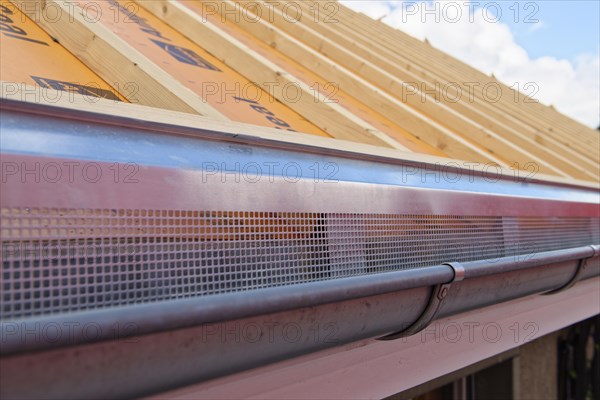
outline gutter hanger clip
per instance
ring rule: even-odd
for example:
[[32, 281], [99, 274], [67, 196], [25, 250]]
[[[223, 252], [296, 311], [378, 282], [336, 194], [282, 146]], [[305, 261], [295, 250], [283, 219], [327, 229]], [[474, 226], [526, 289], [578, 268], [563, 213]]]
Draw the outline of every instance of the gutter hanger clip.
[[381, 337], [379, 340], [392, 340], [413, 335], [425, 329], [436, 317], [441, 306], [448, 295], [452, 284], [463, 280], [465, 275], [465, 269], [460, 263], [456, 262], [442, 263], [442, 265], [448, 265], [453, 269], [454, 273], [453, 279], [449, 282], [440, 284], [434, 286], [428, 303], [423, 312], [415, 322], [407, 328], [398, 332]]
[[566, 283], [559, 287], [546, 292], [541, 294], [546, 295], [550, 295], [559, 293], [569, 289], [573, 286], [580, 280], [587, 265], [588, 260], [598, 256], [600, 253], [600, 246], [596, 245], [589, 245], [593, 252], [590, 257], [580, 259], [577, 265], [576, 271], [570, 279]]

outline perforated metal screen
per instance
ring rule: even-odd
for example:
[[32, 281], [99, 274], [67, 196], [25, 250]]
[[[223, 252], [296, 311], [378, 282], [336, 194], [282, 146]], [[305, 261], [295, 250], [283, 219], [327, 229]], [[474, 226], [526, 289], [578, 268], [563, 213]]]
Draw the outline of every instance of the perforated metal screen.
[[447, 261], [467, 261], [533, 253], [600, 243], [598, 218], [506, 217], [471, 217], [440, 215], [289, 213], [177, 210], [73, 209], [4, 208], [2, 212], [2, 305], [0, 318], [4, 320], [31, 316], [100, 308], [271, 287], [436, 265]]

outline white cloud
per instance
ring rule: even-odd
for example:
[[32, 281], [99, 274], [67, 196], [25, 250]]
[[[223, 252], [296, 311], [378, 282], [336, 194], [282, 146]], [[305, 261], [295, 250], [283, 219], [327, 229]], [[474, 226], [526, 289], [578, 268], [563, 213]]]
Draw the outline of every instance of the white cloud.
[[[495, 20], [493, 10], [466, 6], [463, 1], [423, 3], [406, 2], [404, 7], [397, 2], [383, 1], [347, 1], [343, 4], [377, 19], [384, 16], [383, 21], [422, 40], [426, 38], [434, 46], [462, 60], [487, 74], [493, 73], [496, 77], [509, 86], [518, 87], [525, 93], [534, 97], [544, 104], [552, 104], [561, 112], [591, 127], [597, 127], [600, 123], [600, 54], [583, 54], [573, 61], [551, 57], [531, 58], [523, 47], [517, 44], [509, 26]], [[540, 20], [532, 29], [539, 29], [545, 26]], [[456, 8], [460, 6], [460, 17], [457, 18]], [[426, 14], [424, 6], [431, 11]], [[535, 84], [524, 87], [531, 82]]]

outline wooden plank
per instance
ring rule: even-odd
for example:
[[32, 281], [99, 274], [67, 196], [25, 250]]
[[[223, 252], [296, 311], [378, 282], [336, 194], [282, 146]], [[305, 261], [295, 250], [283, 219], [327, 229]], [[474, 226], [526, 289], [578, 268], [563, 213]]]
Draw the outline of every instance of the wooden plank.
[[[492, 152], [470, 142], [445, 127], [383, 92], [338, 64], [332, 61], [300, 42], [290, 35], [260, 19], [256, 21], [247, 20], [241, 17], [236, 20], [237, 24], [263, 42], [279, 49], [282, 53], [291, 58], [303, 61], [303, 65], [317, 73], [330, 82], [334, 82], [351, 95], [360, 99], [374, 108], [381, 114], [429, 144], [440, 149], [445, 153], [454, 158], [486, 162], [494, 162], [500, 165], [506, 165], [505, 161], [498, 157]], [[182, 2], [190, 8], [212, 3], [193, 2]], [[262, 7], [264, 16], [270, 11], [265, 9], [263, 2], [256, 2], [257, 7]], [[273, 15], [280, 17], [279, 10], [273, 9]], [[234, 10], [235, 6], [229, 6], [228, 10]], [[220, 7], [220, 11], [224, 11], [224, 7]]]
[[[130, 100], [137, 100], [142, 104], [180, 111], [196, 113], [218, 119], [224, 119], [224, 117], [206, 104], [198, 101], [197, 97], [154, 64], [101, 24], [88, 22], [84, 17], [80, 9], [61, 1], [45, 0], [16, 0], [15, 4], [35, 22], [41, 26], [71, 52], [104, 79], [121, 86], [137, 84], [139, 89]], [[43, 11], [52, 9], [53, 13]]]
[[[360, 101], [341, 90], [328, 86], [329, 82], [324, 80], [294, 60], [282, 54], [277, 49], [257, 40], [251, 35], [243, 31], [237, 24], [224, 21], [216, 13], [197, 14], [202, 17], [202, 21], [211, 22], [226, 34], [234, 38], [247, 49], [268, 58], [269, 61], [276, 65], [278, 69], [286, 72], [310, 87], [311, 91], [318, 91], [327, 97], [327, 103], [335, 103], [380, 131], [391, 137], [410, 150], [421, 153], [445, 156], [442, 151], [431, 146], [417, 138]], [[297, 100], [291, 97], [297, 97], [293, 90], [298, 88], [294, 85], [291, 92], [292, 96], [288, 96], [287, 103], [293, 103]], [[240, 72], [245, 72], [247, 68], [243, 68]], [[181, 25], [179, 20], [176, 25]]]
[[[374, 47], [378, 46], [380, 42], [384, 42], [389, 39], [385, 37], [377, 37], [373, 34], [369, 33], [367, 37], [370, 46]], [[356, 33], [356, 35], [364, 34], [364, 32], [369, 30], [363, 29], [360, 25], [354, 24], [348, 24], [348, 30], [351, 34]], [[390, 47], [393, 47], [395, 52], [400, 53], [401, 51], [405, 53], [405, 48], [402, 46], [398, 46], [398, 42], [390, 45]], [[437, 61], [432, 57], [428, 57], [424, 62], [425, 65], [433, 64]], [[411, 60], [405, 63], [409, 69], [415, 65], [412, 62], [414, 54], [411, 54]], [[585, 146], [576, 149], [578, 153], [577, 157], [581, 157], [581, 152], [586, 152]], [[335, 24], [335, 29], [339, 29], [339, 26], [344, 25], [345, 21], [342, 17], [339, 24]], [[421, 48], [419, 52], [423, 53], [425, 47], [429, 48], [430, 46], [420, 43]], [[366, 19], [368, 19], [375, 24], [381, 24], [369, 19], [367, 16], [362, 16]], [[505, 92], [509, 92], [509, 88], [505, 88]], [[502, 117], [505, 119], [510, 116], [505, 115]], [[416, 56], [419, 57], [422, 55], [417, 53]], [[341, 5], [340, 10], [345, 9]], [[321, 12], [321, 16], [325, 15], [325, 13]], [[487, 77], [488, 81], [491, 78]], [[496, 104], [491, 105], [496, 107]], [[414, 41], [417, 40], [410, 38]], [[322, 4], [321, 2], [316, 4]], [[349, 32], [345, 32], [346, 35]], [[466, 88], [466, 89], [468, 93], [468, 88]]]
[[[404, 96], [405, 86], [400, 80], [344, 48], [331, 41], [326, 37], [312, 30], [302, 23], [298, 22], [288, 22], [283, 15], [281, 10], [270, 10], [269, 18], [272, 24], [292, 36], [301, 40], [316, 51], [326, 55], [330, 61], [349, 69], [353, 65], [362, 71], [364, 76], [359, 78], [379, 79], [376, 83], [381, 94], [385, 95], [382, 91], [384, 87], [395, 96], [393, 105], [401, 103], [409, 106], [414, 110], [429, 118], [429, 121], [443, 125], [471, 143], [475, 143], [509, 164], [529, 165], [534, 162], [540, 170], [562, 176], [569, 176], [569, 174], [542, 158], [522, 147], [511, 138], [506, 138], [482, 127], [459, 113], [443, 104], [436, 101], [422, 101], [420, 97], [410, 96]], [[339, 79], [340, 74], [336, 71], [327, 71], [323, 69], [324, 63], [319, 61], [309, 65], [326, 79]], [[248, 4], [254, 9], [260, 3], [252, 1], [248, 2], [241, 1], [242, 4]], [[299, 59], [310, 60], [305, 54], [295, 54]], [[346, 89], [346, 85], [356, 86], [355, 82], [348, 80], [342, 87]], [[258, 23], [253, 23], [251, 28], [255, 30]], [[263, 9], [262, 14], [266, 15], [267, 10]], [[534, 142], [528, 143], [536, 148]], [[390, 100], [389, 96], [384, 100]], [[528, 138], [521, 141], [526, 142]]]
[[[76, 93], [69, 99], [58, 96], [56, 91], [50, 89], [48, 98], [34, 98], [26, 95], [33, 87], [15, 86], [9, 82], [0, 82], [0, 107], [5, 108], [3, 99], [48, 106], [52, 108], [88, 112], [95, 116], [94, 120], [104, 123], [110, 123], [112, 117], [117, 116], [148, 123], [157, 123], [196, 130], [200, 133], [204, 131], [222, 132], [224, 142], [230, 138], [243, 138], [249, 142], [268, 147], [294, 146], [299, 145], [318, 152], [343, 151], [362, 159], [370, 157], [382, 157], [386, 159], [443, 166], [453, 166], [487, 174], [497, 169], [490, 169], [489, 164], [483, 163], [475, 164], [470, 161], [457, 160], [402, 151], [394, 149], [323, 137], [311, 136], [294, 132], [284, 135], [277, 129], [230, 121], [223, 121], [192, 114], [121, 102], [116, 102], [101, 98], [91, 104], [86, 97]], [[580, 186], [586, 188], [597, 189], [597, 183], [588, 181], [565, 178], [542, 174], [536, 174], [534, 179], [550, 183]], [[498, 176], [512, 177], [519, 172], [506, 168], [498, 168]], [[57, 101], [47, 100], [58, 97]], [[52, 116], [54, 111], [48, 111]]]
[[[380, 67], [391, 74], [409, 82], [414, 82], [417, 86], [421, 86], [430, 93], [434, 93], [436, 100], [446, 103], [451, 107], [457, 107], [457, 111], [468, 116], [489, 129], [505, 129], [513, 132], [510, 134], [523, 134], [537, 142], [541, 140], [537, 130], [520, 121], [513, 120], [510, 115], [503, 113], [501, 108], [475, 98], [471, 99], [468, 91], [456, 86], [460, 83], [454, 82], [442, 81], [443, 77], [436, 77], [416, 64], [401, 58], [387, 49], [379, 47], [377, 42], [373, 41], [372, 37], [359, 35], [356, 26], [347, 26], [342, 19], [335, 23], [328, 22], [326, 12], [332, 13], [331, 9], [321, 9], [320, 14], [316, 14], [317, 5], [323, 6], [321, 2], [311, 7], [306, 2], [302, 2], [297, 5], [303, 9], [299, 19], [315, 30], [343, 47], [352, 51], [371, 63]], [[278, 3], [280, 8], [285, 7], [284, 3]], [[316, 20], [317, 16], [322, 16], [322, 20]], [[564, 162], [573, 162], [565, 158]], [[557, 151], [553, 156], [560, 156]], [[519, 124], [514, 126], [511, 122]], [[559, 151], [563, 151], [563, 145]], [[358, 65], [362, 68], [362, 63]], [[401, 50], [398, 54], [402, 54]]]
[[[456, 108], [464, 103], [458, 100], [448, 104], [429, 94], [436, 91], [434, 86], [430, 86], [421, 91], [423, 81], [416, 81], [420, 85], [408, 85], [396, 75], [372, 63], [361, 56], [359, 47], [336, 35], [335, 29], [328, 29], [325, 23], [312, 23], [310, 14], [305, 18], [310, 10], [305, 8], [296, 22], [289, 22], [284, 19], [273, 19], [273, 23], [280, 26], [290, 34], [341, 65], [351, 70], [393, 96], [457, 132], [466, 139], [490, 150], [511, 164], [525, 165], [534, 163], [547, 172], [565, 176], [571, 175], [583, 177], [594, 177], [585, 169], [573, 164], [568, 160], [550, 152], [528, 137], [519, 132], [505, 129], [500, 132], [496, 132], [501, 126], [497, 123], [494, 130], [488, 129], [473, 119], [467, 117], [466, 113], [471, 107]], [[237, 2], [254, 8], [256, 3], [252, 1], [241, 0]], [[284, 8], [280, 11], [284, 12], [285, 6], [279, 5]], [[412, 93], [408, 97], [407, 92]]]
[[[409, 66], [419, 68], [419, 64], [416, 64], [423, 55], [430, 51], [430, 46], [426, 46], [421, 42], [417, 43], [420, 47], [420, 51], [413, 51], [403, 44], [402, 46], [398, 46], [397, 42], [394, 44], [388, 44], [386, 50], [394, 51], [397, 57], [407, 56], [397, 51], [399, 47], [402, 48], [402, 53], [406, 53], [410, 55], [410, 63], [405, 59], [402, 61]], [[390, 39], [384, 35], [376, 36], [377, 31], [375, 31], [368, 26], [363, 26], [353, 20], [351, 25], [349, 25], [348, 30], [353, 34], [359, 35], [359, 32], [369, 32], [369, 36], [364, 38], [369, 41], [369, 43], [380, 51], [385, 48], [379, 46]], [[392, 36], [392, 33], [397, 33], [403, 37], [408, 35], [397, 32], [391, 28], [380, 23], [378, 23], [363, 15], [360, 16], [374, 25], [381, 26], [387, 29], [390, 33], [386, 36]], [[436, 58], [432, 55], [429, 55], [422, 63], [422, 67], [426, 69], [431, 69], [437, 62]], [[581, 158], [581, 152], [585, 154], [586, 150], [585, 146], [579, 146], [579, 142], [572, 145], [576, 147], [577, 157]], [[549, 127], [550, 131], [548, 135], [538, 132], [538, 137], [543, 137], [543, 140], [548, 140], [548, 136], [552, 137], [554, 133]], [[449, 76], [449, 69], [445, 68], [440, 75], [444, 76]], [[340, 18], [340, 25], [347, 24], [346, 18]], [[532, 123], [533, 119], [523, 119], [523, 123]], [[504, 86], [505, 87], [504, 92], [509, 93], [513, 93], [510, 89]], [[500, 109], [501, 102], [493, 104], [496, 108]], [[339, 12], [341, 13], [347, 8], [340, 6]], [[491, 79], [480, 73], [478, 73], [488, 81]], [[547, 127], [543, 127], [533, 124], [538, 129], [544, 129]], [[564, 143], [564, 137], [558, 137], [558, 140]], [[505, 114], [505, 118], [510, 119], [512, 115], [508, 114]], [[415, 38], [410, 38], [411, 41], [418, 42]], [[590, 162], [595, 165], [598, 162]], [[474, 93], [479, 96], [478, 91]], [[567, 146], [571, 146], [571, 144], [566, 143]], [[376, 37], [376, 41], [371, 40]], [[446, 54], [445, 58], [450, 58]], [[474, 78], [470, 78], [472, 82]], [[460, 80], [454, 82], [461, 82]], [[454, 60], [458, 63], [461, 62]]]
[[[4, 0], [0, 1], [0, 12], [2, 24], [0, 28], [0, 80], [13, 82], [14, 84], [31, 85], [40, 89], [30, 94], [34, 96], [45, 96], [44, 88], [52, 88], [65, 92], [63, 96], [68, 96], [68, 92], [75, 92], [89, 96], [91, 101], [96, 97], [102, 97], [118, 101], [126, 101], [124, 97], [114, 88], [98, 76], [62, 46], [56, 42], [42, 29], [10, 2]], [[126, 92], [128, 88], [118, 88]]]
[[[598, 178], [595, 174], [589, 170], [590, 165], [582, 165], [576, 162], [578, 155], [571, 153], [571, 157], [563, 156], [564, 147], [553, 141], [544, 141], [544, 145], [540, 145], [540, 138], [529, 126], [521, 124], [518, 130], [504, 124], [504, 119], [499, 110], [493, 107], [481, 108], [479, 102], [473, 101], [455, 84], [432, 82], [425, 77], [402, 67], [402, 63], [393, 62], [370, 44], [352, 39], [352, 32], [342, 23], [328, 23], [324, 8], [321, 12], [324, 20], [317, 21], [314, 14], [315, 9], [300, 1], [297, 5], [302, 12], [298, 14], [296, 25], [300, 23], [304, 24], [336, 44], [347, 52], [348, 56], [344, 58], [343, 65], [389, 93], [396, 94], [396, 98], [408, 97], [420, 101], [441, 102], [462, 115], [471, 119], [482, 126], [495, 132], [543, 160], [573, 176]], [[339, 50], [325, 42], [313, 39], [310, 35], [294, 36], [304, 38], [306, 43], [331, 57], [339, 54]], [[386, 74], [380, 74], [369, 65], [380, 67]], [[424, 94], [411, 89], [416, 87], [423, 88]], [[286, 3], [277, 3], [280, 9], [286, 8]], [[408, 87], [394, 77], [410, 83]], [[492, 111], [496, 111], [495, 115], [491, 115]], [[252, 1], [249, 6], [253, 7]]]
[[[137, 96], [140, 103], [168, 109], [201, 114], [217, 119], [233, 119], [264, 126], [276, 127], [286, 133], [288, 129], [324, 136], [328, 134], [303, 118], [295, 112], [273, 98], [237, 73], [226, 66], [145, 10], [140, 9], [133, 13], [119, 2], [110, 0], [101, 2], [83, 1], [76, 4], [53, 0], [42, 2], [38, 0], [19, 1], [19, 7], [54, 36], [73, 53], [103, 77], [113, 77], [112, 82], [132, 82], [140, 86]], [[206, 84], [254, 89], [256, 100], [239, 97], [232, 93], [223, 99], [220, 91], [211, 97]], [[51, 7], [59, 11], [57, 17], [47, 21], [45, 16], [57, 14], [43, 11], [44, 7]], [[98, 18], [92, 21], [86, 10], [93, 9]]]
[[[459, 68], [462, 73], [468, 73], [471, 79], [482, 80], [485, 82], [494, 82], [495, 80], [465, 64], [459, 60], [454, 59], [448, 55], [398, 30], [392, 28], [380, 22], [377, 22], [362, 14], [357, 13], [338, 3], [340, 15], [345, 15], [339, 22], [360, 26], [365, 29], [355, 29], [356, 32], [369, 32], [369, 37], [376, 37], [377, 41], [374, 43], [383, 44], [390, 49], [394, 51], [398, 51], [398, 40], [402, 45], [401, 47], [403, 51], [413, 51], [410, 56], [425, 57], [427, 54], [425, 65], [430, 66], [439, 65], [443, 65], [443, 70], [446, 75]], [[544, 105], [531, 103], [535, 106], [545, 107]], [[510, 88], [504, 87], [507, 91], [512, 93]], [[390, 42], [391, 38], [394, 38], [394, 43]], [[362, 21], [368, 24], [360, 25]], [[387, 34], [381, 34], [384, 30]]]
[[[442, 151], [420, 140], [393, 122], [383, 116], [376, 110], [365, 105], [361, 100], [351, 96], [343, 90], [320, 77], [303, 66], [302, 60], [293, 59], [283, 54], [276, 48], [257, 40], [250, 34], [244, 31], [237, 23], [228, 21], [216, 13], [200, 13], [202, 20], [210, 22], [254, 51], [266, 57], [281, 69], [310, 86], [311, 90], [316, 90], [328, 97], [328, 101], [337, 103], [351, 113], [372, 125], [377, 129], [393, 138], [412, 151], [434, 155], [445, 156]], [[287, 101], [293, 102], [294, 98]]]
[[287, 105], [334, 137], [364, 143], [386, 146], [409, 151], [408, 148], [348, 111], [336, 103], [328, 101], [326, 97], [292, 75], [281, 69], [265, 57], [249, 48], [208, 21], [203, 21], [201, 16], [178, 3], [165, 1], [154, 0], [137, 2], [155, 15], [178, 29], [182, 33], [232, 68], [242, 72], [248, 79], [262, 87], [279, 100], [285, 103], [288, 99], [287, 90], [291, 86], [300, 91], [295, 100]]
[[[390, 50], [395, 51], [399, 56], [398, 47], [398, 40], [402, 43], [401, 49], [405, 53], [410, 53], [410, 61], [415, 62], [420, 61], [422, 65], [429, 69], [434, 69], [443, 62], [445, 63], [441, 70], [441, 75], [448, 76], [456, 69], [457, 65], [463, 69], [462, 79], [469, 81], [477, 80], [484, 84], [489, 83], [499, 85], [507, 97], [498, 101], [509, 107], [511, 113], [526, 123], [536, 122], [536, 128], [541, 129], [552, 135], [555, 130], [545, 121], [540, 121], [536, 115], [532, 115], [530, 109], [525, 113], [521, 108], [528, 108], [530, 103], [522, 103], [526, 99], [525, 95], [514, 93], [511, 89], [491, 78], [438, 50], [426, 45], [402, 32], [394, 29], [384, 24], [375, 21], [361, 14], [354, 12], [339, 4], [339, 11], [341, 15], [345, 13], [353, 13], [350, 17], [345, 16], [339, 21], [353, 27], [354, 32], [369, 32], [369, 39], [376, 38], [375, 45], [384, 45]], [[520, 107], [511, 107], [511, 96], [519, 96]], [[359, 24], [358, 17], [369, 22], [372, 26]], [[387, 35], [378, 34], [378, 29], [387, 31]], [[471, 78], [465, 78], [464, 73], [469, 73]], [[390, 42], [390, 37], [394, 37], [395, 43]]]

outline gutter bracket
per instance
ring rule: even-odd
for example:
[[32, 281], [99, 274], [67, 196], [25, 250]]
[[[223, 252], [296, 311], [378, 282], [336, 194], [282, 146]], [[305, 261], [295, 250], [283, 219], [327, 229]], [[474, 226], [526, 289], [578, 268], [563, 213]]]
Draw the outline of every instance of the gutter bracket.
[[448, 262], [441, 265], [447, 265], [453, 269], [454, 274], [453, 279], [449, 282], [433, 286], [432, 292], [428, 302], [423, 312], [415, 322], [414, 322], [407, 328], [390, 334], [377, 339], [379, 340], [394, 340], [400, 338], [411, 336], [418, 333], [430, 325], [431, 322], [436, 319], [437, 314], [448, 295], [452, 284], [463, 280], [465, 275], [465, 269], [460, 263], [456, 262]]
[[587, 266], [588, 260], [592, 259], [600, 254], [600, 246], [591, 245], [589, 246], [593, 252], [590, 257], [580, 259], [577, 266], [576, 270], [574, 274], [566, 283], [559, 287], [546, 292], [542, 293], [542, 295], [551, 295], [559, 293], [567, 290], [574, 286], [580, 279]]

